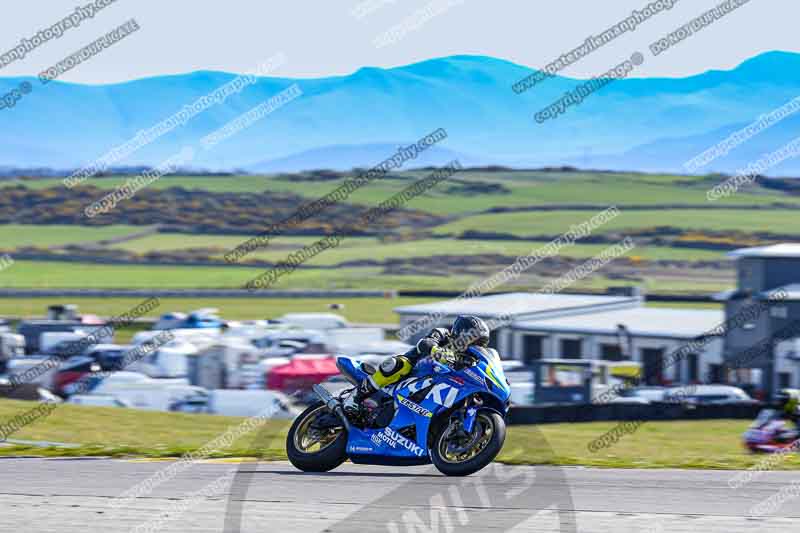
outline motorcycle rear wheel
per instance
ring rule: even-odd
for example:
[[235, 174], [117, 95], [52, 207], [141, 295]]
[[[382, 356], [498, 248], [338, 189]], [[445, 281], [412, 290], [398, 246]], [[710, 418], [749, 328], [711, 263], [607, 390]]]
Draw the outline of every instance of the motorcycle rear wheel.
[[325, 427], [314, 427], [314, 423], [324, 418], [335, 419], [336, 415], [330, 413], [322, 402], [315, 402], [296, 418], [287, 435], [286, 448], [289, 461], [298, 469], [309, 472], [324, 472], [334, 469], [347, 460], [346, 450], [348, 437], [346, 429], [340, 424], [324, 424]]
[[449, 476], [464, 476], [472, 474], [482, 469], [491, 463], [500, 452], [504, 443], [506, 432], [506, 427], [503, 417], [493, 410], [482, 409], [478, 411], [472, 433], [466, 435], [458, 433], [458, 427], [452, 424], [442, 426], [434, 437], [430, 453], [433, 464], [442, 473]]

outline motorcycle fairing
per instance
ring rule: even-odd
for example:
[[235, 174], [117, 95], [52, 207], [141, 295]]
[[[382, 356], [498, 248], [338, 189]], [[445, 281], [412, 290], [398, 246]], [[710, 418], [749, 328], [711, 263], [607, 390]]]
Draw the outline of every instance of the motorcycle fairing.
[[[409, 376], [383, 390], [393, 397], [395, 413], [391, 422], [387, 427], [376, 429], [361, 429], [354, 426], [349, 430], [347, 452], [353, 462], [376, 464], [423, 464], [429, 462], [428, 437], [431, 424], [439, 415], [475, 393], [489, 393], [505, 404], [510, 396], [510, 388], [503, 373], [499, 357], [495, 350], [471, 347], [467, 350], [478, 360], [474, 366], [456, 370], [429, 358], [424, 359], [417, 364]], [[465, 423], [471, 427], [476, 413], [475, 409], [468, 409]], [[406, 437], [403, 433], [413, 434], [413, 438]]]

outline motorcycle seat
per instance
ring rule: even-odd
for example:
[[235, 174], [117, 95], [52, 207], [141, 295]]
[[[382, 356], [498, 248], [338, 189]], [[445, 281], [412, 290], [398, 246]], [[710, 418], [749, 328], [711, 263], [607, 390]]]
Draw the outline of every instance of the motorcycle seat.
[[375, 367], [366, 363], [361, 363], [349, 357], [343, 356], [336, 357], [336, 365], [340, 372], [348, 381], [354, 385], [358, 385], [365, 379], [376, 371]]

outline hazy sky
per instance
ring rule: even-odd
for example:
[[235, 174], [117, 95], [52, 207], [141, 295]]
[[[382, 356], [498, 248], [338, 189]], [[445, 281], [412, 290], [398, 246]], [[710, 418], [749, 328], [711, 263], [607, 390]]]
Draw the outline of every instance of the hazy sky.
[[[163, 74], [179, 73], [202, 69], [244, 72], [278, 52], [286, 53], [287, 62], [275, 75], [298, 77], [313, 77], [348, 74], [363, 66], [391, 67], [425, 59], [456, 54], [489, 55], [537, 68], [629, 16], [633, 9], [642, 9], [652, 0], [492, 0], [359, 0], [325, 1], [292, 0], [283, 2], [251, 0], [119, 0], [57, 39], [46, 42], [22, 59], [0, 69], [0, 76], [35, 75], [133, 17], [142, 29], [78, 66], [61, 79], [87, 83], [105, 83]], [[799, 0], [752, 0], [748, 3], [671, 50], [669, 54], [650, 60], [635, 72], [640, 76], [685, 76], [711, 69], [728, 69], [759, 53], [775, 49], [800, 52], [797, 24], [800, 19]], [[715, 5], [719, 0], [676, 0], [673, 8], [657, 15], [561, 73], [584, 78], [604, 72], [635, 51], [645, 52], [648, 45]], [[94, 0], [28, 0], [7, 4], [0, 22], [0, 55], [73, 12], [76, 7]], [[399, 23], [411, 28], [397, 42], [376, 47], [376, 39]], [[427, 21], [411, 23], [409, 18], [426, 6], [438, 7], [441, 12]]]

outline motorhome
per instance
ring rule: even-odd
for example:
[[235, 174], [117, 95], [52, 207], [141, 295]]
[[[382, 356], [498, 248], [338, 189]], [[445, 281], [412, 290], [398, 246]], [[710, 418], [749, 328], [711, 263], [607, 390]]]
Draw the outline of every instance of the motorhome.
[[175, 339], [160, 347], [138, 360], [129, 364], [125, 369], [143, 373], [152, 378], [187, 378], [189, 371], [188, 358], [194, 356], [198, 353], [198, 349], [194, 344], [181, 340]]

